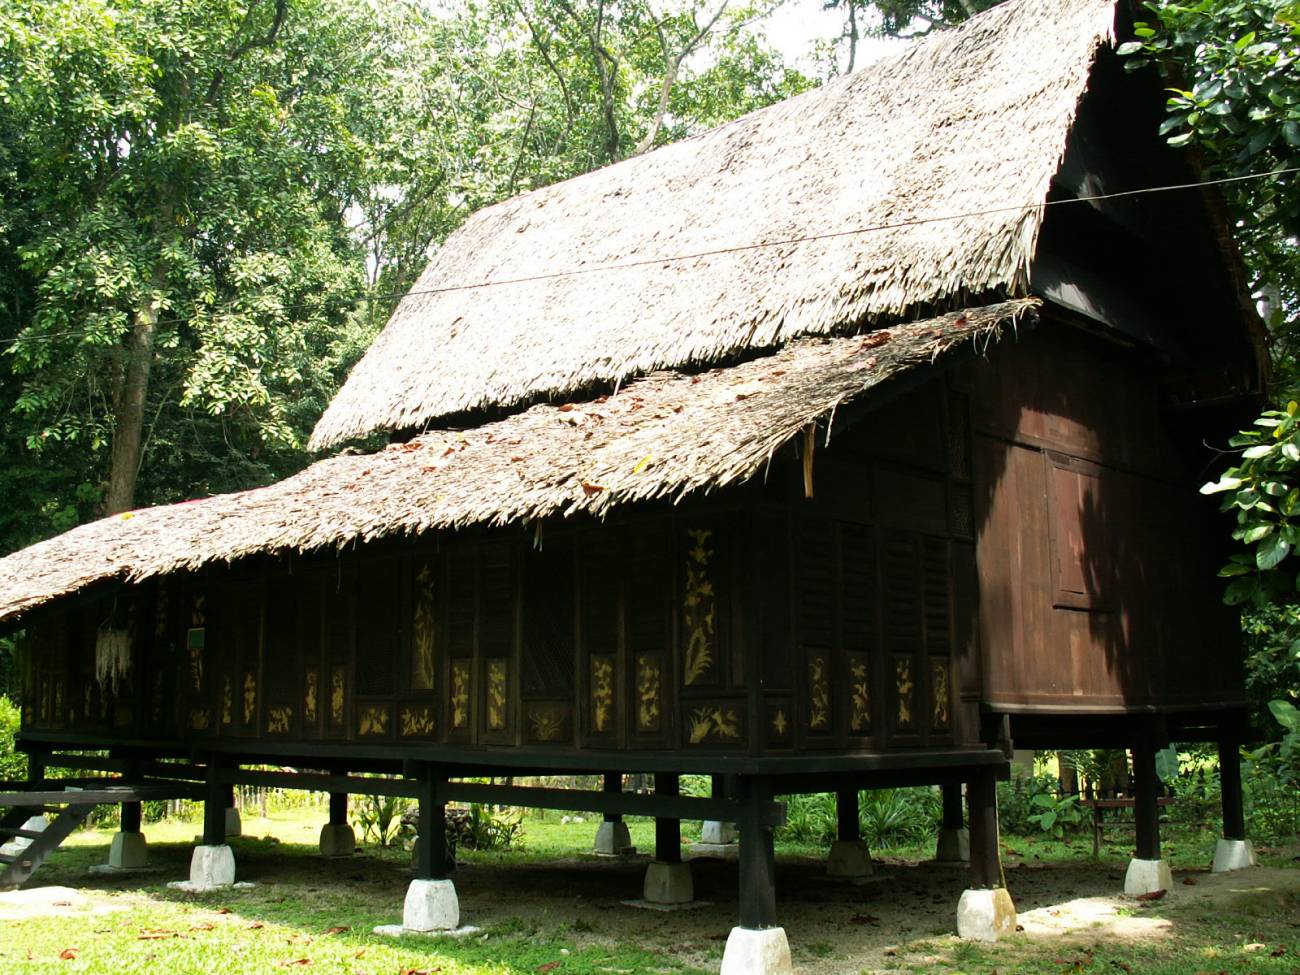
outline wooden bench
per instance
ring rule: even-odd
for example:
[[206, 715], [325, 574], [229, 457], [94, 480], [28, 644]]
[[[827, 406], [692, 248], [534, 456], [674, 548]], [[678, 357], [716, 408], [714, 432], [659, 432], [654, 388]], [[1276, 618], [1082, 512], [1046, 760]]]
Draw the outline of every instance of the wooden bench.
[[[1090, 808], [1092, 812], [1093, 834], [1093, 858], [1098, 860], [1100, 853], [1100, 847], [1103, 834], [1103, 818], [1105, 810], [1118, 809], [1133, 809], [1135, 805], [1135, 798], [1105, 798], [1101, 799], [1087, 798], [1080, 799], [1079, 804], [1083, 807]], [[1157, 802], [1158, 809], [1175, 805], [1175, 797], [1158, 797]]]

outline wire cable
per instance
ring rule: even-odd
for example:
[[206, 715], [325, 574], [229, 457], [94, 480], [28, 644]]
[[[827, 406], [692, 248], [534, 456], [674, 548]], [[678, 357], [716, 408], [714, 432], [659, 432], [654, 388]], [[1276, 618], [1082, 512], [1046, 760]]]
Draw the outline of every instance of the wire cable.
[[[890, 223], [784, 238], [730, 245], [681, 254], [658, 256], [522, 276], [408, 291], [357, 295], [352, 302], [398, 299], [416, 296], [442, 294], [538, 282], [560, 278], [688, 261], [767, 248], [799, 244], [1012, 212], [1027, 213], [1056, 206], [1102, 202], [1110, 200], [1197, 189], [1298, 174], [1300, 166], [1260, 173], [1044, 201], [1036, 204], [1004, 206], [959, 213], [921, 217]], [[0, 344], [13, 344], [89, 335], [85, 329], [0, 339]], [[192, 316], [185, 318], [158, 319], [154, 325], [182, 324], [195, 320]], [[282, 310], [306, 307], [306, 301], [284, 306]]]

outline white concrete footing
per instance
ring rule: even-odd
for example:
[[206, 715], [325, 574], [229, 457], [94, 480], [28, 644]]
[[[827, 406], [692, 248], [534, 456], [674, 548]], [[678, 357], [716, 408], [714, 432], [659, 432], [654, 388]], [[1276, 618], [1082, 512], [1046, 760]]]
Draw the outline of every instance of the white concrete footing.
[[232, 806], [225, 809], [225, 834], [227, 838], [238, 837], [242, 836], [242, 823], [240, 814], [237, 807]]
[[635, 848], [632, 843], [629, 830], [626, 824], [621, 821], [603, 821], [599, 826], [594, 843], [593, 852], [601, 856], [623, 856], [635, 853]]
[[190, 886], [195, 889], [211, 889], [233, 885], [235, 881], [235, 862], [232, 849], [228, 844], [208, 846], [196, 846], [192, 856], [189, 881]]
[[415, 879], [409, 884], [404, 903], [402, 928], [406, 931], [415, 932], [448, 931], [458, 929], [460, 921], [460, 912], [458, 898], [453, 881], [446, 879]]
[[827, 861], [827, 875], [834, 878], [859, 879], [871, 876], [874, 870], [868, 846], [864, 840], [835, 840], [831, 845]]
[[937, 863], [968, 863], [970, 858], [969, 845], [970, 845], [969, 830], [965, 828], [941, 827], [938, 833], [935, 858]]
[[148, 861], [146, 837], [140, 832], [119, 832], [115, 833], [111, 841], [107, 866], [116, 870], [132, 870], [146, 867]]
[[356, 851], [355, 833], [348, 823], [327, 823], [322, 827], [319, 839], [319, 844], [321, 855], [327, 857], [349, 857]]
[[1151, 893], [1159, 890], [1170, 891], [1174, 890], [1171, 872], [1168, 862], [1164, 860], [1144, 860], [1135, 858], [1131, 860], [1126, 872], [1124, 883], [1124, 894], [1133, 896]]
[[1236, 840], [1221, 838], [1217, 841], [1212, 868], [1213, 873], [1229, 872], [1256, 866], [1258, 862], [1255, 853], [1252, 842], [1248, 840]]
[[1017, 924], [1016, 909], [1008, 891], [1004, 888], [988, 889], [968, 889], [961, 894], [957, 911], [957, 933], [961, 939], [985, 942], [994, 942], [1015, 932]]
[[734, 824], [715, 821], [703, 821], [701, 833], [700, 843], [710, 845], [727, 845], [737, 842], [737, 832]]
[[694, 899], [693, 880], [690, 866], [687, 862], [672, 863], [653, 861], [647, 867], [644, 883], [643, 894], [644, 900], [652, 904], [660, 904], [671, 905], [689, 903]]
[[733, 927], [727, 940], [719, 975], [793, 975], [793, 967], [788, 940], [784, 929], [780, 927], [757, 930]]

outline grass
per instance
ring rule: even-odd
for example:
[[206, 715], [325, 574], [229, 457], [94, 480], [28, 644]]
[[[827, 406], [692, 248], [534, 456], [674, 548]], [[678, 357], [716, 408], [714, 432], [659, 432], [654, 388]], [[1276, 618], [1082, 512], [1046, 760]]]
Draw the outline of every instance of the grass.
[[[245, 812], [245, 837], [233, 841], [239, 874], [256, 886], [195, 898], [167, 889], [165, 881], [185, 876], [197, 824], [171, 821], [145, 827], [157, 873], [101, 880], [87, 877], [88, 866], [103, 861], [111, 830], [81, 830], [43, 868], [37, 883], [72, 886], [117, 911], [0, 921], [0, 972], [106, 975], [221, 973], [329, 972], [333, 975], [485, 975], [715, 972], [734, 910], [734, 865], [697, 868], [697, 897], [714, 901], [713, 907], [667, 915], [623, 908], [618, 900], [634, 895], [643, 863], [596, 861], [582, 855], [592, 841], [598, 817], [564, 823], [556, 812], [527, 818], [523, 849], [500, 852], [461, 851], [466, 868], [456, 876], [467, 921], [484, 929], [467, 939], [386, 939], [371, 933], [375, 925], [397, 922], [409, 874], [404, 850], [367, 848], [351, 860], [325, 861], [314, 855], [323, 809], [300, 808], [262, 819]], [[964, 943], [947, 934], [962, 874], [936, 878], [910, 863], [931, 853], [922, 847], [882, 851], [892, 882], [857, 889], [820, 882], [824, 850], [808, 844], [778, 844], [782, 875], [780, 911], [801, 973], [915, 972], [930, 975], [1125, 975], [1295, 975], [1300, 972], [1300, 871], [1271, 872], [1297, 881], [1269, 891], [1252, 890], [1248, 874], [1229, 897], [1213, 900], [1188, 896], [1124, 906], [1122, 913], [1167, 924], [1160, 938], [1124, 942], [1087, 927], [1055, 939], [1019, 934], [991, 947]], [[1057, 891], [1053, 881], [1092, 884], [1084, 893], [1111, 892], [1130, 852], [1122, 828], [1117, 828], [1093, 865], [1090, 838], [1060, 841], [1038, 836], [1004, 838], [1009, 884], [1025, 909], [1079, 896], [1079, 890]], [[1203, 868], [1214, 837], [1204, 831], [1169, 829], [1166, 849], [1176, 869]], [[629, 819], [633, 842], [645, 852], [653, 848], [653, 821]], [[1274, 851], [1264, 857], [1269, 866], [1295, 866], [1300, 848]], [[682, 824], [689, 839], [699, 824]]]

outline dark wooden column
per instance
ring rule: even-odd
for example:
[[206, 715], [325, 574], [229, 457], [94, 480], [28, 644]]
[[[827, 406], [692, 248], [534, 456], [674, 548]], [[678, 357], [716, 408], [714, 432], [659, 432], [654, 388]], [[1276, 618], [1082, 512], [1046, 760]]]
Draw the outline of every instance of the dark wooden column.
[[[667, 863], [681, 863], [680, 819], [655, 817], [655, 860]], [[679, 776], [674, 773], [654, 773], [655, 796], [677, 797], [680, 793]]]
[[1242, 840], [1246, 839], [1240, 760], [1240, 742], [1238, 734], [1226, 728], [1221, 735], [1219, 743], [1219, 757], [1224, 838], [1232, 840]]
[[744, 777], [738, 781], [738, 791], [742, 804], [737, 823], [740, 835], [739, 866], [739, 926], [746, 929], [759, 930], [776, 926], [775, 876], [773, 826], [770, 816], [772, 793], [771, 783], [767, 779]]
[[[606, 793], [612, 793], [616, 794], [622, 792], [622, 774], [615, 772], [605, 772], [603, 778], [603, 791]], [[605, 822], [621, 822], [622, 818], [621, 814], [613, 813], [605, 813], [603, 817]]]
[[[120, 804], [120, 831], [124, 833], [139, 833], [142, 825], [142, 806], [140, 802], [125, 802]], [[131, 761], [124, 770], [124, 778], [129, 781], [140, 782], [141, 778], [138, 762]]]
[[1155, 763], [1156, 749], [1151, 735], [1144, 735], [1132, 750], [1134, 807], [1136, 835], [1136, 858], [1142, 860], [1159, 860], [1161, 856], [1160, 839], [1158, 821], [1158, 780]]
[[419, 771], [417, 802], [419, 819], [417, 853], [414, 872], [416, 879], [445, 879], [448, 875], [445, 804], [439, 796], [439, 787], [444, 780], [432, 766], [422, 766]]
[[997, 810], [996, 781], [993, 770], [980, 770], [967, 784], [967, 797], [970, 814], [970, 856], [972, 888], [985, 889], [1003, 886], [1000, 858]]
[[226, 810], [232, 795], [232, 787], [217, 780], [224, 765], [213, 755], [208, 755], [206, 765], [206, 776], [202, 844], [206, 846], [215, 846], [224, 845], [226, 841]]
[[942, 826], [947, 829], [960, 829], [965, 826], [962, 796], [962, 784], [958, 782], [949, 782], [941, 785], [942, 807]]
[[333, 825], [347, 825], [348, 793], [332, 792], [329, 795], [329, 815], [328, 824]]
[[28, 773], [27, 777], [29, 785], [34, 789], [39, 789], [46, 778], [48, 752], [42, 749], [32, 749], [27, 752]]
[[842, 841], [856, 841], [861, 838], [859, 812], [859, 799], [857, 790], [843, 790], [836, 793], [837, 827], [837, 840]]

